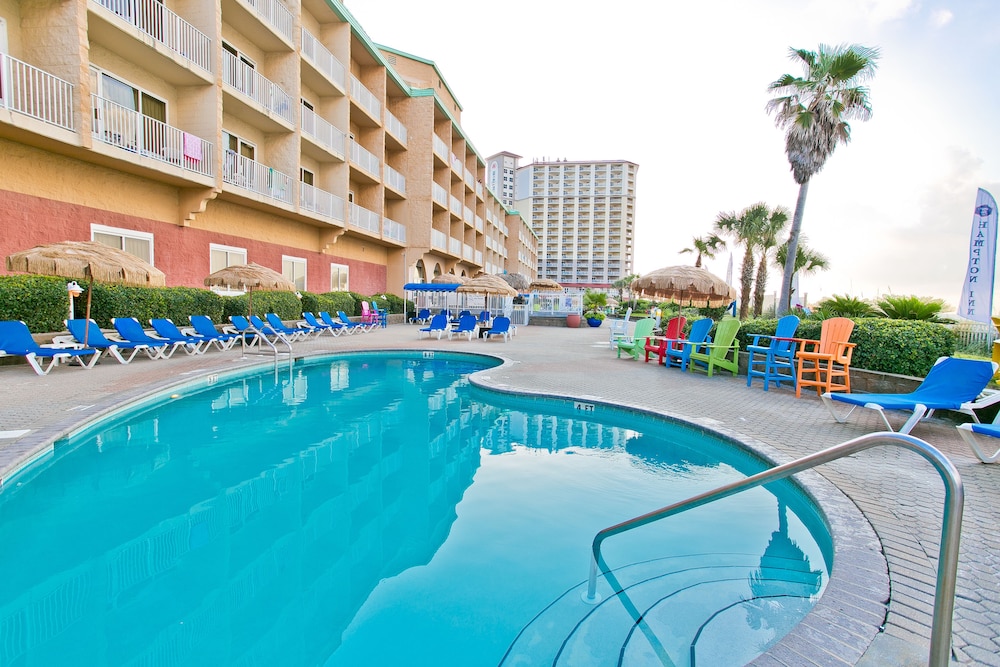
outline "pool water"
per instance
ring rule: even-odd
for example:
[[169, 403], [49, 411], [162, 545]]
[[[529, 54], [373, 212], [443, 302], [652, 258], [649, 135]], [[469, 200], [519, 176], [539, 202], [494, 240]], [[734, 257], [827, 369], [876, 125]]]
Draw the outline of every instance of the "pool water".
[[549, 399], [504, 396], [471, 387], [466, 376], [493, 363], [462, 355], [352, 354], [300, 363], [287, 372], [238, 377], [139, 405], [57, 444], [53, 455], [9, 481], [0, 494], [0, 568], [5, 578], [0, 605], [0, 665], [378, 665], [693, 664], [740, 664], [760, 653], [797, 623], [820, 595], [831, 566], [831, 544], [815, 508], [789, 483], [749, 492], [607, 540], [604, 556], [646, 618], [637, 624], [607, 587], [602, 605], [583, 604], [592, 538], [597, 530], [766, 468], [745, 451], [691, 428], [620, 410]]

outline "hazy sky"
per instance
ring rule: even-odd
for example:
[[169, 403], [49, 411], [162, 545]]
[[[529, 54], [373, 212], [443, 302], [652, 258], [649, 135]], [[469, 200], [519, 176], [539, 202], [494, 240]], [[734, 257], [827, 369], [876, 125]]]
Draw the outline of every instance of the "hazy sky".
[[[801, 288], [811, 302], [836, 293], [868, 298], [885, 293], [941, 297], [954, 308], [961, 292], [977, 188], [984, 187], [1000, 200], [1000, 4], [994, 0], [734, 0], [606, 2], [587, 0], [508, 0], [498, 4], [463, 0], [348, 0], [347, 6], [373, 41], [434, 61], [464, 108], [461, 123], [483, 158], [505, 149], [523, 156], [522, 165], [536, 158], [580, 160], [623, 159], [638, 163], [635, 268], [640, 273], [668, 265], [693, 263], [694, 256], [677, 254], [695, 237], [708, 233], [718, 212], [738, 210], [759, 201], [794, 209], [797, 192], [784, 152], [783, 134], [765, 112], [768, 84], [784, 73], [802, 73], [788, 57], [789, 47], [815, 49], [821, 44], [857, 43], [881, 49], [878, 72], [870, 85], [874, 116], [868, 123], [854, 122], [851, 143], [839, 146], [823, 170], [812, 179], [802, 228], [809, 246], [829, 256], [831, 269], [802, 279]], [[704, 265], [724, 277], [729, 256], [725, 252]], [[778, 289], [778, 270], [773, 269], [767, 292]]]

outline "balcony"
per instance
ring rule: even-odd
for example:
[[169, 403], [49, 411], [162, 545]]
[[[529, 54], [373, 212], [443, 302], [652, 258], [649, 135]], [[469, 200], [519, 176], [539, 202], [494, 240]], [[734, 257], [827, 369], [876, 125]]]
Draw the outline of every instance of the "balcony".
[[325, 219], [343, 224], [345, 212], [345, 202], [341, 197], [304, 183], [300, 183], [300, 209], [314, 213]]
[[449, 194], [446, 189], [434, 181], [432, 184], [432, 199], [433, 203], [438, 204], [443, 209], [447, 209], [449, 201]]
[[292, 179], [286, 174], [227, 149], [225, 155], [223, 170], [223, 182], [285, 204], [292, 204]]
[[354, 227], [361, 229], [376, 235], [380, 235], [380, 216], [376, 213], [354, 203], [350, 203], [350, 217], [349, 224]]
[[350, 75], [350, 94], [351, 100], [367, 113], [376, 126], [381, 125], [381, 104], [372, 92], [366, 88], [354, 75]]
[[406, 182], [405, 178], [402, 174], [386, 164], [383, 170], [385, 185], [391, 188], [401, 195], [406, 195]]
[[384, 238], [395, 241], [404, 246], [406, 242], [406, 227], [400, 223], [387, 218], [383, 218], [383, 230], [382, 234]]
[[294, 16], [279, 0], [222, 0], [222, 15], [226, 21], [264, 51], [292, 51], [294, 42], [293, 35]]
[[0, 53], [0, 109], [6, 109], [70, 131], [74, 131], [73, 108], [73, 87], [70, 83], [3, 53]]
[[474, 225], [475, 216], [473, 210], [466, 206], [463, 209], [463, 219], [470, 227]]
[[95, 141], [114, 146], [136, 155], [207, 177], [214, 177], [214, 145], [207, 141], [96, 95], [91, 95], [93, 120], [92, 135]]
[[[252, 103], [248, 108], [262, 112], [271, 122], [263, 125], [258, 116], [243, 114], [244, 119], [258, 127], [270, 132], [293, 129], [294, 123], [292, 99], [282, 88], [272, 82], [228, 51], [223, 51], [223, 82], [229, 87], [235, 90]], [[275, 116], [286, 124], [276, 121]]]
[[408, 135], [407, 129], [398, 118], [387, 109], [385, 111], [385, 127], [387, 134], [387, 138], [393, 138], [397, 141], [400, 148], [406, 148]]
[[448, 238], [446, 234], [435, 229], [431, 229], [431, 233], [430, 242], [431, 248], [443, 251], [447, 251]]
[[[343, 161], [345, 157], [345, 134], [303, 104], [301, 110], [302, 135], [323, 151], [307, 150], [304, 145], [304, 151], [320, 161]], [[339, 160], [330, 160], [331, 157]]]
[[449, 150], [445, 141], [436, 134], [434, 134], [432, 141], [432, 148], [434, 155], [440, 157], [446, 164], [448, 160]]
[[302, 27], [301, 34], [302, 39], [301, 50], [304, 62], [311, 67], [302, 67], [303, 78], [310, 87], [321, 93], [325, 90], [344, 95], [346, 90], [346, 70], [343, 64], [306, 29]]
[[458, 239], [453, 238], [449, 238], [449, 243], [448, 250], [451, 255], [458, 257], [462, 257], [462, 249], [463, 243]]
[[463, 204], [458, 198], [453, 195], [449, 195], [450, 201], [450, 205], [449, 209], [452, 214], [457, 218], [461, 218], [463, 209]]
[[482, 251], [475, 251], [475, 255], [474, 262], [478, 265], [482, 265], [483, 263], [483, 255]]
[[474, 250], [471, 246], [467, 244], [463, 244], [462, 253], [463, 259], [469, 261], [473, 261], [474, 257]]
[[376, 181], [380, 179], [380, 166], [378, 157], [363, 147], [355, 141], [350, 141], [350, 161], [351, 165], [356, 167]]

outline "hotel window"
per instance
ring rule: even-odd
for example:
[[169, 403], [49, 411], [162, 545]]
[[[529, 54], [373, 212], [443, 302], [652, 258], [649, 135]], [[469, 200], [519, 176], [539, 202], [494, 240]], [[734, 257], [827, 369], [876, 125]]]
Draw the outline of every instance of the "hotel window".
[[210, 244], [210, 273], [232, 266], [247, 264], [247, 252], [245, 248], [232, 247], [215, 244]]
[[306, 291], [306, 271], [307, 263], [305, 259], [301, 258], [286, 256], [282, 256], [282, 273], [284, 277], [295, 285], [296, 290], [301, 291]]
[[91, 228], [92, 240], [105, 245], [122, 250], [139, 258], [152, 265], [153, 261], [153, 234], [109, 227], [93, 224]]
[[335, 264], [331, 263], [330, 267], [331, 273], [331, 291], [349, 291], [349, 268], [345, 265]]
[[160, 155], [165, 149], [167, 112], [165, 102], [134, 86], [91, 66], [91, 84], [96, 96], [93, 106], [94, 122], [93, 134], [102, 141], [133, 151], [140, 150]]

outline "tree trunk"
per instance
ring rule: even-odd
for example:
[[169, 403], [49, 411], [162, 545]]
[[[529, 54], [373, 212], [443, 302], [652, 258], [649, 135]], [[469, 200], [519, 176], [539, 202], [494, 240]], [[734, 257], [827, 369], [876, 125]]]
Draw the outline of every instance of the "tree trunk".
[[788, 313], [790, 307], [791, 285], [795, 269], [795, 263], [804, 210], [809, 184], [807, 179], [800, 187], [789, 235], [786, 259], [781, 286], [780, 299], [776, 309], [776, 315], [780, 317]]
[[752, 247], [746, 247], [741, 270], [741, 295], [739, 313], [739, 320], [745, 320], [751, 303], [752, 287], [754, 275], [755, 261], [752, 251]]
[[753, 313], [753, 318], [759, 318], [762, 312], [768, 274], [768, 270], [767, 266], [768, 256], [766, 250], [758, 265], [754, 292]]

